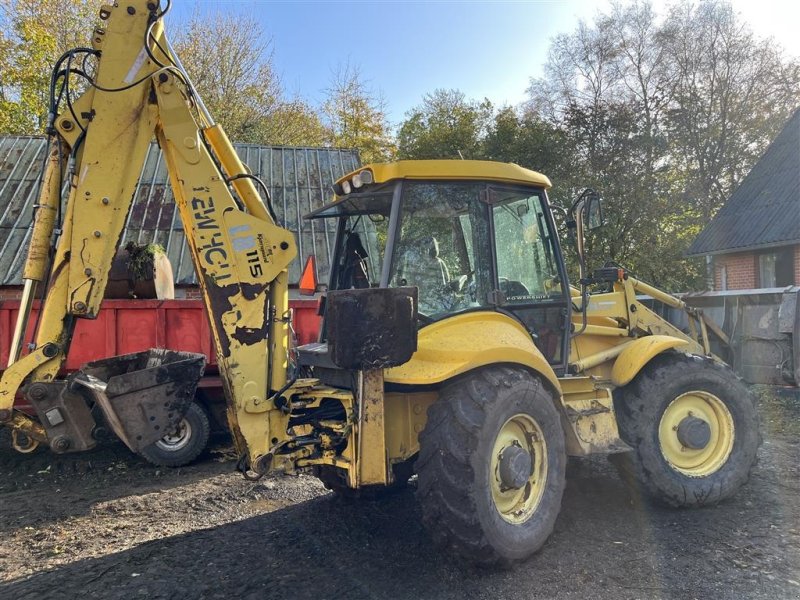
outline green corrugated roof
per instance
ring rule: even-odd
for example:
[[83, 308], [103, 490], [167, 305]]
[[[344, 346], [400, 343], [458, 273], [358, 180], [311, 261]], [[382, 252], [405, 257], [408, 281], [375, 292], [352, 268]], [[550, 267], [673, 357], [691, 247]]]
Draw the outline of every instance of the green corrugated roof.
[[[331, 185], [337, 179], [361, 166], [357, 151], [327, 148], [265, 146], [247, 144], [235, 144], [236, 150], [251, 172], [263, 179], [270, 191], [274, 207], [280, 222], [297, 235], [299, 256], [290, 267], [290, 282], [297, 282], [306, 257], [310, 254], [316, 255], [320, 279], [326, 282], [334, 241], [335, 223], [331, 221], [305, 221], [302, 216], [332, 199]], [[0, 285], [21, 284], [21, 273], [30, 232], [33, 205], [36, 200], [37, 181], [42, 167], [45, 139], [41, 137], [19, 136], [0, 136]], [[122, 245], [131, 240], [139, 244], [157, 243], [165, 248], [170, 259], [177, 284], [190, 284], [196, 281], [182, 226], [173, 201], [165, 164], [160, 150], [154, 142], [149, 150], [138, 182]]]

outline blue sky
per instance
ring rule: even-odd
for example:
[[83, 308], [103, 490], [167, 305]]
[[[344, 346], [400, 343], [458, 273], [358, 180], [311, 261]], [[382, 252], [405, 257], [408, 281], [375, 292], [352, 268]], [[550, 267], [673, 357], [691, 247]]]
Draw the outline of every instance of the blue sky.
[[[336, 66], [347, 62], [358, 67], [373, 89], [381, 91], [386, 99], [391, 123], [398, 124], [407, 110], [419, 103], [424, 94], [438, 88], [458, 88], [474, 99], [488, 97], [495, 105], [516, 104], [524, 100], [529, 77], [541, 75], [551, 38], [559, 33], [573, 31], [580, 18], [590, 22], [598, 9], [607, 9], [609, 0], [551, 0], [507, 2], [443, 1], [434, 2], [392, 1], [351, 2], [248, 0], [174, 0], [172, 19], [183, 19], [196, 8], [203, 12], [223, 11], [255, 15], [273, 41], [276, 66], [288, 91], [298, 93], [314, 105], [320, 101]], [[792, 29], [800, 20], [800, 2], [735, 0], [734, 6], [759, 35], [773, 35], [794, 55], [800, 54], [800, 37]]]

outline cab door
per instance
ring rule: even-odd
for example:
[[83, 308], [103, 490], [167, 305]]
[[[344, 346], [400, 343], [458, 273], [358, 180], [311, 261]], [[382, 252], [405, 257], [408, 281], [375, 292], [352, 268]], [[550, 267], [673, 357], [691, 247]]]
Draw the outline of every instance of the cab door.
[[525, 325], [537, 346], [557, 373], [565, 373], [568, 356], [568, 328], [571, 308], [568, 283], [561, 251], [555, 233], [555, 228], [544, 191], [527, 188], [511, 188], [491, 187], [488, 196], [490, 205], [497, 302], [499, 310], [510, 313]]

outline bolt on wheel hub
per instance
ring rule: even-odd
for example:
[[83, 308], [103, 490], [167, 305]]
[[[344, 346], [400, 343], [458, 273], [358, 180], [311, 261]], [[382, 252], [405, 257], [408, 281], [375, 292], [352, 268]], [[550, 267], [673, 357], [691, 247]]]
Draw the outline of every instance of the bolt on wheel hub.
[[188, 444], [192, 434], [192, 429], [190, 424], [185, 417], [178, 425], [173, 432], [166, 435], [156, 442], [156, 446], [167, 451], [176, 451], [181, 449]]
[[532, 472], [533, 464], [531, 454], [515, 444], [503, 450], [501, 455], [499, 465], [499, 474], [501, 482], [507, 489], [519, 489], [526, 483]]

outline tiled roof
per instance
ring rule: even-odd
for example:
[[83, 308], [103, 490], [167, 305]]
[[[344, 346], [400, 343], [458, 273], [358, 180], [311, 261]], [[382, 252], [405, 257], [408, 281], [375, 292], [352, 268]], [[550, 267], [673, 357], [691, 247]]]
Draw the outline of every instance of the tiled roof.
[[800, 242], [800, 109], [789, 120], [780, 133], [718, 213], [696, 238], [687, 252], [688, 255], [703, 255], [748, 250], [796, 243]]

